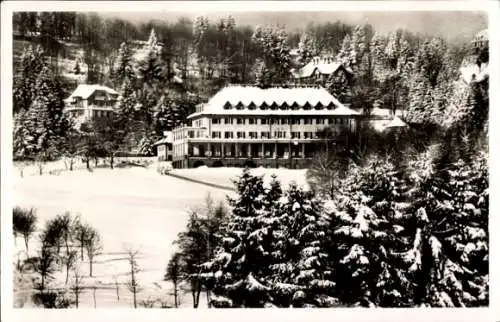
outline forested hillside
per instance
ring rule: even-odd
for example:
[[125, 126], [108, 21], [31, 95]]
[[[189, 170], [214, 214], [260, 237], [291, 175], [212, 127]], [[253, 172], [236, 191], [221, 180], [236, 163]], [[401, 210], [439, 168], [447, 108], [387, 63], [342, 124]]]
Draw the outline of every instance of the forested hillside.
[[[439, 38], [425, 37], [407, 30], [395, 30], [388, 34], [380, 34], [369, 25], [349, 25], [339, 21], [319, 24], [311, 23], [303, 30], [288, 33], [283, 26], [241, 26], [230, 16], [214, 21], [199, 17], [192, 21], [183, 17], [176, 21], [152, 21], [136, 25], [121, 19], [103, 18], [94, 13], [48, 12], [21, 12], [14, 15], [14, 115], [17, 120], [15, 142], [18, 157], [36, 157], [44, 144], [58, 146], [57, 151], [65, 150], [51, 139], [36, 139], [43, 132], [30, 117], [34, 108], [50, 108], [54, 118], [65, 118], [62, 114], [63, 99], [80, 83], [97, 83], [110, 86], [120, 92], [120, 100], [116, 107], [125, 141], [109, 143], [123, 150], [135, 149], [147, 153], [152, 153], [151, 143], [160, 138], [163, 132], [185, 122], [197, 103], [205, 101], [219, 89], [230, 83], [255, 84], [264, 87], [274, 85], [288, 86], [294, 83], [291, 71], [309, 62], [312, 57], [326, 55], [334, 57], [353, 71], [355, 77], [347, 84], [339, 84], [334, 81], [322, 85], [343, 102], [368, 113], [374, 107], [402, 110], [406, 122], [428, 130], [443, 124], [448, 124], [472, 108], [479, 118], [486, 118], [487, 112], [486, 81], [470, 83], [461, 82], [459, 69], [464, 62], [480, 63], [488, 60], [487, 48], [480, 51], [469, 43], [452, 45]], [[53, 97], [52, 103], [40, 102], [39, 86], [48, 86]], [[50, 133], [65, 133], [65, 129], [47, 129], [48, 124], [61, 123], [52, 119], [41, 126]], [[41, 78], [51, 82], [50, 86], [42, 84]], [[90, 134], [100, 127], [95, 124]]]

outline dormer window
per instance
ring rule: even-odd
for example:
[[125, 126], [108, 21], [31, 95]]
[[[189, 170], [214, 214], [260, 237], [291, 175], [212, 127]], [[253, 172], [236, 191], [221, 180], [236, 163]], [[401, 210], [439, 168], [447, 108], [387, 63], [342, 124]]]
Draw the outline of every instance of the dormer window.
[[242, 102], [240, 102], [236, 105], [236, 109], [241, 110], [245, 107], [244, 106]]
[[285, 110], [287, 110], [289, 107], [287, 103], [285, 101], [282, 105], [281, 103], [280, 109]]
[[305, 103], [307, 104], [304, 104], [303, 108], [304, 110], [308, 110], [311, 109], [311, 104], [308, 102]]
[[291, 109], [294, 110], [300, 109], [299, 108], [299, 106], [297, 102], [295, 102], [291, 105]]
[[271, 110], [276, 110], [278, 107], [279, 106], [275, 103], [277, 102], [273, 102], [270, 107]]
[[331, 102], [327, 105], [327, 109], [329, 110], [333, 110], [335, 107], [334, 103], [332, 102]]
[[248, 107], [249, 110], [255, 110], [256, 108], [256, 106], [254, 102], [251, 102]]
[[324, 109], [323, 108], [323, 104], [320, 102], [319, 102], [315, 105], [315, 109], [318, 110]]
[[224, 109], [228, 110], [232, 108], [232, 104], [231, 106], [230, 102], [226, 102], [224, 105]]
[[268, 106], [267, 103], [263, 102], [260, 106], [260, 109], [265, 110], [269, 107]]

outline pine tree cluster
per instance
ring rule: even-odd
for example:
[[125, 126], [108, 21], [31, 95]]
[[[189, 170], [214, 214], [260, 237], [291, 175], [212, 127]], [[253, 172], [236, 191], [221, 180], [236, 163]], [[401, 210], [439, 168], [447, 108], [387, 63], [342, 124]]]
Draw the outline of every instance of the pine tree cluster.
[[275, 177], [269, 186], [264, 185], [263, 178], [251, 175], [246, 169], [236, 183], [238, 197], [230, 200], [232, 210], [227, 223], [219, 230], [220, 244], [212, 259], [200, 266], [208, 289], [214, 293], [211, 304], [216, 307], [421, 307], [475, 307], [488, 305], [488, 177], [487, 154], [477, 153], [468, 162], [458, 159], [444, 167], [439, 163], [444, 150], [432, 145], [425, 152], [417, 154], [403, 162], [394, 162], [391, 158], [372, 157], [364, 166], [352, 165], [333, 198], [320, 200], [312, 192], [301, 189], [292, 183], [284, 192]]

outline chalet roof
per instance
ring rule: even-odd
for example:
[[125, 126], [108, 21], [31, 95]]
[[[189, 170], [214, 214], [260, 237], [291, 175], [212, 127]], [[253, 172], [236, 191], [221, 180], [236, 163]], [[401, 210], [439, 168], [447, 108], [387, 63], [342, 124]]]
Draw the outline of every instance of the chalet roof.
[[156, 142], [153, 144], [154, 146], [164, 144], [171, 144], [173, 141], [172, 132], [164, 132], [164, 137], [160, 140]]
[[316, 71], [324, 75], [329, 75], [336, 72], [339, 68], [343, 68], [350, 73], [353, 73], [350, 69], [345, 67], [341, 62], [335, 61], [332, 59], [321, 59], [315, 58], [307, 64], [298, 70], [293, 73], [295, 78], [304, 78], [311, 77]]
[[[300, 115], [359, 115], [359, 113], [346, 107], [333, 96], [325, 89], [320, 87], [302, 87], [290, 88], [276, 87], [264, 89], [252, 86], [229, 86], [222, 89], [210, 99], [207, 103], [203, 105], [203, 110], [188, 116], [190, 118], [202, 115]], [[296, 104], [297, 108], [279, 108], [285, 104], [290, 107]], [[275, 103], [278, 107], [271, 110], [269, 107]], [[303, 109], [307, 104], [311, 105], [309, 109]], [[231, 108], [223, 108], [229, 103]], [[323, 107], [316, 109], [319, 103]], [[269, 106], [264, 109], [260, 107], [265, 105]], [[249, 105], [254, 105], [254, 108], [250, 109]], [[238, 104], [242, 108], [235, 108]], [[333, 107], [328, 110], [327, 106]]]
[[116, 91], [106, 86], [94, 84], [79, 84], [78, 86], [72, 94], [68, 97], [67, 101], [68, 101], [76, 97], [81, 97], [79, 98], [85, 99], [89, 98], [94, 92], [98, 90], [103, 91], [109, 94], [115, 95], [119, 94]]
[[385, 127], [386, 129], [390, 128], [407, 127], [407, 124], [401, 120], [398, 116], [395, 116]]

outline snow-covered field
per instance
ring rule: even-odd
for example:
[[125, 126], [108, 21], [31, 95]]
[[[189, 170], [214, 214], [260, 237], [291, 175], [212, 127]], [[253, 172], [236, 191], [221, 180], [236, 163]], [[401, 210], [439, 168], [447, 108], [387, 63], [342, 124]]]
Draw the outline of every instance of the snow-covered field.
[[[138, 280], [144, 290], [139, 293], [139, 303], [146, 298], [162, 298], [168, 303], [172, 303], [170, 284], [162, 281], [167, 263], [174, 250], [172, 243], [185, 227], [188, 218], [187, 209], [201, 204], [209, 192], [215, 200], [223, 200], [229, 192], [167, 176], [159, 175], [153, 165], [150, 168], [96, 169], [91, 172], [83, 170], [69, 172], [65, 171], [57, 175], [37, 175], [31, 172], [23, 178], [15, 176], [13, 199], [15, 205], [26, 207], [36, 207], [39, 219], [38, 228], [42, 228], [46, 221], [61, 213], [68, 211], [73, 215], [80, 214], [82, 219], [97, 229], [101, 235], [104, 246], [103, 254], [98, 257], [93, 269], [95, 278], [86, 278], [85, 284], [98, 287], [96, 294], [96, 307], [132, 307], [131, 295], [124, 285], [128, 279], [129, 268], [125, 250], [131, 248], [140, 250], [139, 264], [141, 271], [138, 275]], [[231, 186], [230, 177], [234, 177], [241, 173], [241, 169], [231, 168], [199, 169], [176, 170], [187, 176], [193, 176], [200, 180], [221, 182]], [[298, 170], [254, 169], [254, 173], [270, 174], [276, 172], [284, 184], [293, 180], [304, 182], [304, 171]], [[91, 291], [81, 295], [80, 307], [93, 307], [94, 303]], [[189, 294], [184, 294], [181, 305], [188, 307], [192, 306]], [[37, 238], [33, 237], [29, 248], [33, 256], [37, 246]], [[116, 299], [115, 278], [120, 284], [120, 301]], [[88, 276], [88, 262], [83, 262], [81, 266], [82, 273]], [[24, 250], [24, 244], [20, 238], [17, 243], [17, 250]], [[57, 281], [64, 280], [62, 271]]]
[[[172, 173], [194, 179], [203, 181], [214, 184], [230, 187], [234, 186], [232, 180], [237, 178], [242, 172], [242, 168], [221, 167], [223, 168], [209, 168], [205, 166], [192, 169], [176, 169], [172, 170]], [[251, 169], [251, 173], [255, 175], [264, 176], [264, 182], [267, 184], [271, 179], [271, 175], [276, 174], [285, 189], [293, 180], [300, 186], [307, 188], [306, 175], [306, 169], [300, 169], [298, 170], [294, 169], [278, 168], [280, 169], [258, 167], [260, 168]]]

